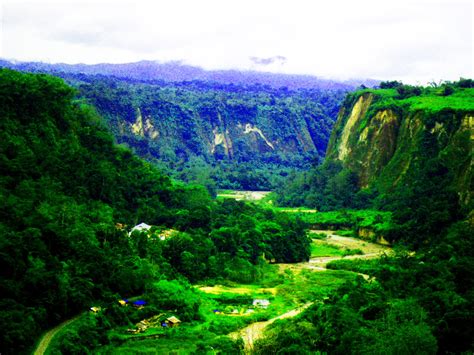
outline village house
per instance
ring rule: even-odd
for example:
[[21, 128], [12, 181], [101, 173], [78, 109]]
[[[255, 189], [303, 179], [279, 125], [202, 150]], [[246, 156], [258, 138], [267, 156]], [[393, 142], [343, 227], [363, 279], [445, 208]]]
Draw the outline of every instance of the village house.
[[179, 319], [174, 316], [171, 316], [162, 321], [161, 325], [164, 327], [178, 327], [181, 322]]
[[259, 308], [263, 308], [265, 309], [270, 305], [270, 301], [267, 299], [254, 299], [252, 305], [255, 307]]
[[146, 301], [142, 300], [135, 300], [137, 301], [133, 301], [132, 304], [135, 307], [139, 309], [143, 308], [147, 303]]
[[137, 231], [140, 232], [146, 232], [150, 230], [151, 226], [145, 223], [141, 223], [133, 227], [129, 233], [129, 236], [131, 236], [133, 232]]

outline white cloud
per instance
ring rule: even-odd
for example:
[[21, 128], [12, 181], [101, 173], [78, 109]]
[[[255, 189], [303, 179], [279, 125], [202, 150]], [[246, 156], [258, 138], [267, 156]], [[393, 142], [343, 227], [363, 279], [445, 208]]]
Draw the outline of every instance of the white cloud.
[[258, 0], [140, 1], [17, 1], [3, 1], [1, 51], [0, 56], [13, 59], [76, 63], [123, 62], [151, 59], [163, 61], [178, 60], [208, 68], [239, 68], [243, 69], [262, 68], [249, 58], [269, 58], [281, 56], [288, 60], [265, 66], [265, 70], [342, 78], [355, 77], [368, 77], [386, 79], [401, 79], [412, 82], [473, 76], [473, 31], [472, 24], [473, 10], [471, 1], [426, 1], [422, 0], [402, 1], [313, 1], [309, 0], [277, 1]]

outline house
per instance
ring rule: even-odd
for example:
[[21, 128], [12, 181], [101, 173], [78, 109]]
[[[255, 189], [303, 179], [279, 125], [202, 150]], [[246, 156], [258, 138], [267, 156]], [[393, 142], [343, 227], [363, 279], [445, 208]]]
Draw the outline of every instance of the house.
[[129, 301], [126, 299], [120, 299], [122, 300], [118, 300], [118, 303], [122, 306], [127, 306]]
[[176, 327], [182, 322], [179, 319], [174, 316], [170, 316], [172, 317], [168, 317], [165, 321], [165, 324], [167, 321], [168, 326], [171, 327]]
[[144, 320], [140, 321], [140, 322], [136, 324], [136, 326], [139, 332], [143, 332], [147, 330], [149, 325], [148, 326], [148, 322], [145, 320]]
[[171, 316], [163, 319], [162, 317], [161, 326], [164, 327], [177, 327], [181, 322], [178, 318], [174, 316]]
[[173, 229], [168, 229], [166, 230], [161, 231], [159, 235], [159, 239], [163, 241], [180, 233], [177, 230]]
[[90, 311], [93, 313], [98, 313], [102, 310], [101, 307], [98, 307], [94, 306], [90, 308]]
[[270, 301], [267, 299], [254, 299], [252, 305], [255, 307], [259, 308], [263, 308], [265, 309], [270, 305]]
[[150, 230], [151, 226], [145, 223], [141, 223], [133, 227], [129, 233], [129, 235], [130, 237], [132, 233], [136, 231], [141, 232], [145, 232]]
[[137, 300], [132, 302], [133, 306], [140, 309], [144, 307], [147, 303], [146, 301], [142, 300]]

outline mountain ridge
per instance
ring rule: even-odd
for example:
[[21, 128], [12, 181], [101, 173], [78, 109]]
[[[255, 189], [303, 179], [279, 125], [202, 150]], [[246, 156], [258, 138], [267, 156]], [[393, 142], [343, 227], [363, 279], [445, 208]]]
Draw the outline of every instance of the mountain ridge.
[[0, 66], [22, 71], [34, 71], [50, 73], [74, 73], [111, 75], [118, 78], [137, 79], [146, 81], [161, 80], [172, 82], [199, 80], [228, 84], [257, 84], [268, 85], [274, 88], [286, 87], [290, 89], [307, 88], [352, 90], [361, 85], [372, 87], [378, 84], [379, 80], [369, 79], [355, 79], [339, 80], [301, 74], [288, 74], [259, 71], [230, 69], [208, 70], [197, 66], [187, 65], [177, 61], [163, 62], [144, 60], [136, 62], [115, 64], [106, 63], [90, 64], [78, 64], [30, 62], [11, 61], [0, 58]]

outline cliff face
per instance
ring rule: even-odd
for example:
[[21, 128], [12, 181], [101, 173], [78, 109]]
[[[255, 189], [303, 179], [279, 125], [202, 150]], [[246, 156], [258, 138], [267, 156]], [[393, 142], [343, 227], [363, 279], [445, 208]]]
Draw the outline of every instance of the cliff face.
[[305, 165], [316, 156], [324, 156], [332, 124], [344, 92], [300, 91], [278, 90], [266, 87], [251, 87], [227, 86], [199, 83], [155, 85], [102, 80], [97, 78], [88, 78], [87, 82], [79, 85], [80, 95], [94, 105], [106, 120], [119, 143], [125, 143], [135, 149], [139, 155], [165, 161], [185, 161], [194, 156], [211, 163], [220, 160], [242, 162], [273, 163], [296, 167]]
[[340, 111], [328, 145], [327, 158], [342, 161], [344, 167], [353, 171], [358, 175], [360, 188], [375, 186], [382, 192], [388, 192], [397, 185], [410, 183], [416, 176], [422, 165], [431, 159], [439, 159], [450, 172], [453, 186], [457, 192], [463, 205], [469, 204], [473, 197], [473, 158], [474, 126], [474, 89], [459, 89], [450, 96], [444, 97], [437, 95], [422, 95], [401, 99], [397, 97], [395, 90], [367, 90], [353, 94], [347, 98]]
[[[164, 117], [157, 111], [153, 112], [153, 107], [142, 106], [135, 109], [136, 113], [131, 120], [124, 117], [117, 122], [120, 128], [119, 136], [137, 144], [145, 144], [159, 154], [165, 147], [173, 149], [175, 153], [180, 152], [187, 155], [197, 155], [209, 158], [226, 159], [246, 158], [252, 160], [264, 155], [272, 156], [281, 153], [300, 154], [317, 152], [318, 137], [311, 134], [315, 127], [316, 122], [299, 121], [297, 117], [290, 117], [281, 121], [265, 122], [270, 117], [255, 116], [250, 114], [237, 118], [229, 114], [225, 107], [221, 110], [215, 109], [211, 112], [181, 112], [182, 118], [171, 123], [172, 117]], [[148, 112], [145, 116], [141, 112]]]

